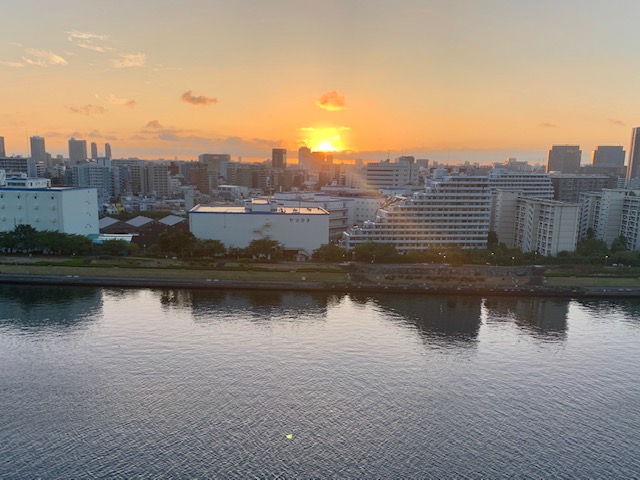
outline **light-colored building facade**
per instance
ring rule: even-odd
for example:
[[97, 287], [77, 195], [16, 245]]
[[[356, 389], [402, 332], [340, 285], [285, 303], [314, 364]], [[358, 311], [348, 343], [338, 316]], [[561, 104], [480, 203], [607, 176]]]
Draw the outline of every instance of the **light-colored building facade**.
[[101, 205], [109, 202], [113, 192], [113, 176], [111, 168], [101, 166], [94, 162], [83, 164], [73, 166], [72, 173], [72, 185], [78, 187], [91, 187], [96, 188], [98, 197], [98, 203]]
[[373, 222], [367, 222], [344, 233], [340, 243], [344, 248], [353, 249], [359, 244], [370, 242], [379, 243], [392, 243], [401, 254], [414, 250], [457, 248], [486, 248], [491, 215], [491, 194], [487, 177], [457, 176], [431, 182], [423, 192], [419, 192], [410, 197], [399, 197], [387, 200], [378, 211], [377, 219]]
[[10, 231], [19, 225], [30, 225], [35, 229], [41, 231], [48, 230], [71, 234], [90, 235], [99, 233], [97, 193], [95, 188], [51, 188], [49, 179], [23, 178], [6, 179], [5, 186], [0, 187], [0, 232]]
[[[398, 161], [396, 162], [385, 161], [376, 163], [369, 163], [363, 166], [361, 170], [361, 175], [364, 180], [366, 188], [373, 189], [395, 188], [415, 186], [419, 185], [419, 168], [416, 164], [409, 161]], [[359, 187], [362, 185], [355, 185]]]
[[279, 242], [288, 250], [303, 250], [309, 254], [321, 246], [329, 242], [329, 214], [325, 209], [310, 207], [282, 207], [275, 201], [253, 199], [245, 201], [244, 206], [212, 206], [198, 205], [189, 211], [190, 231], [199, 239], [213, 239], [221, 241], [228, 248], [245, 248], [254, 240], [268, 238]]
[[4, 170], [8, 173], [23, 173], [29, 177], [37, 177], [37, 172], [36, 163], [32, 158], [16, 157], [0, 157], [0, 169]]
[[595, 238], [605, 241], [610, 248], [614, 240], [622, 236], [627, 240], [627, 248], [636, 251], [640, 250], [640, 191], [625, 189], [606, 189], [601, 191], [583, 195], [581, 199], [582, 211], [580, 226], [580, 238], [587, 238], [587, 231], [591, 229]]
[[[562, 251], [575, 251], [578, 239], [578, 230], [580, 215], [580, 205], [552, 200], [519, 196], [516, 200], [514, 227], [514, 246], [524, 252], [537, 252], [543, 256], [556, 255]], [[506, 216], [502, 218], [507, 221]]]
[[290, 192], [276, 192], [273, 197], [281, 206], [293, 208], [311, 207], [325, 209], [329, 214], [329, 240], [338, 240], [342, 235], [352, 224], [352, 220], [354, 216], [354, 198], [347, 198], [333, 197], [329, 195], [320, 193]]

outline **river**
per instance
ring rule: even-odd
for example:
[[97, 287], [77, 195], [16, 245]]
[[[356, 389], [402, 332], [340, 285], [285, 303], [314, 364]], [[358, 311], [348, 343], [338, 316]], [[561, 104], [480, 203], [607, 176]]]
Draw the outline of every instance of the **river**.
[[0, 446], [0, 478], [515, 478], [632, 478], [640, 475], [640, 300], [594, 301], [551, 298], [334, 295], [305, 293], [215, 292], [180, 290], [127, 290], [75, 287], [0, 286]]

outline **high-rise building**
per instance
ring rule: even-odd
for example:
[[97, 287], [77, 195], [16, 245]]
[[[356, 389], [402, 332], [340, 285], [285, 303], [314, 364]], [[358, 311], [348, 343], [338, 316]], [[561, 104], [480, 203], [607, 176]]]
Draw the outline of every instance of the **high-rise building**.
[[579, 146], [561, 145], [563, 146], [554, 145], [548, 154], [547, 172], [572, 173], [578, 173], [580, 168], [581, 156], [582, 153]]
[[98, 153], [97, 146], [96, 142], [91, 142], [90, 146], [91, 152], [91, 157], [89, 157], [93, 160], [96, 160], [98, 157]]
[[632, 136], [630, 149], [629, 154], [629, 158], [627, 170], [627, 180], [631, 180], [640, 176], [640, 127], [637, 127], [632, 130]]
[[277, 169], [286, 169], [287, 160], [287, 150], [283, 148], [272, 148], [272, 168]]
[[46, 153], [45, 144], [45, 138], [38, 136], [31, 136], [30, 139], [31, 159], [32, 158], [36, 164], [41, 162], [47, 167], [51, 166], [48, 165], [50, 158]]
[[4, 137], [0, 136], [0, 157], [6, 157], [6, 152], [5, 148]]
[[72, 165], [85, 162], [87, 158], [87, 149], [86, 140], [77, 140], [73, 137], [68, 141], [69, 153], [69, 160]]
[[111, 146], [109, 143], [105, 143], [105, 156], [107, 159], [111, 159], [112, 157]]
[[625, 152], [622, 146], [597, 146], [595, 150], [592, 152], [591, 163], [592, 166], [619, 167], [624, 166]]

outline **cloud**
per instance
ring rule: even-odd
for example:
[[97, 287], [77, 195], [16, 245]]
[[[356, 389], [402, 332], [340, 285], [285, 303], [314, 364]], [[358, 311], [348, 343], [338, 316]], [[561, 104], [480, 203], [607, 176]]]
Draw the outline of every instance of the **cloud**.
[[200, 105], [204, 106], [217, 103], [218, 99], [214, 97], [198, 96], [193, 96], [192, 89], [182, 94], [181, 99], [183, 101], [195, 105]]
[[107, 110], [103, 107], [96, 105], [90, 104], [82, 106], [69, 106], [68, 109], [71, 113], [75, 113], [90, 116], [88, 115], [100, 114], [104, 114]]
[[163, 127], [158, 120], [152, 120], [147, 123], [145, 128], [151, 128], [158, 129], [162, 129]]
[[72, 42], [77, 46], [86, 49], [102, 53], [110, 52], [116, 50], [112, 47], [101, 44], [110, 38], [106, 35], [97, 34], [89, 32], [71, 31], [67, 33], [66, 31], [68, 40]]
[[69, 32], [65, 32], [68, 36], [68, 41], [85, 40], [101, 40], [103, 41], [109, 38], [107, 35], [96, 34], [89, 32], [71, 31]]
[[136, 106], [137, 106], [137, 102], [134, 100], [123, 98], [119, 98], [112, 94], [110, 94], [107, 98], [110, 104], [115, 105], [121, 105], [126, 106], [132, 108]]
[[67, 61], [63, 58], [61, 56], [57, 55], [50, 51], [46, 50], [31, 48], [26, 48], [25, 53], [32, 58], [27, 57], [23, 57], [24, 64], [34, 65], [44, 67], [51, 65], [67, 65]]
[[20, 62], [8, 61], [0, 61], [0, 65], [2, 65], [13, 68], [21, 68], [25, 66], [26, 65]]
[[545, 128], [556, 128], [557, 126], [557, 125], [550, 122], [543, 122], [539, 124], [540, 127]]
[[111, 59], [111, 65], [116, 68], [144, 67], [146, 60], [146, 55], [143, 53], [130, 53], [126, 54], [119, 54], [117, 58]]
[[626, 124], [622, 121], [618, 119], [610, 118], [607, 119], [607, 120], [610, 124], [618, 126], [626, 126]]
[[346, 101], [344, 96], [340, 94], [335, 90], [332, 90], [322, 95], [315, 103], [319, 107], [325, 110], [330, 111], [338, 111], [346, 108]]

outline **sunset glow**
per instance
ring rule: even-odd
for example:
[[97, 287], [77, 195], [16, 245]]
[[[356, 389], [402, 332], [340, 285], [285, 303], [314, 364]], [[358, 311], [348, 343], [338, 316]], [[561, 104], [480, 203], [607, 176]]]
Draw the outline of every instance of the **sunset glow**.
[[[28, 0], [5, 3], [3, 15], [11, 20], [0, 33], [0, 71], [2, 75], [0, 135], [5, 137], [7, 154], [29, 155], [28, 135], [44, 136], [49, 153], [66, 155], [70, 136], [112, 146], [115, 157], [194, 159], [202, 152], [227, 153], [245, 158], [267, 158], [274, 146], [294, 152], [301, 146], [341, 153], [338, 157], [378, 160], [406, 154], [436, 160], [502, 161], [507, 156], [541, 163], [552, 144], [577, 144], [587, 156], [596, 145], [628, 145], [631, 128], [640, 125], [640, 97], [635, 93], [640, 70], [634, 47], [640, 40], [635, 20], [640, 14], [640, 3], [630, 0], [615, 3], [578, 1], [496, 2], [421, 0], [332, 2], [330, 7], [285, 0], [276, 3], [192, 0], [187, 9], [176, 3], [146, 1], [111, 3], [75, 0], [58, 1]], [[48, 16], [33, 15], [34, 11], [48, 11]]]

